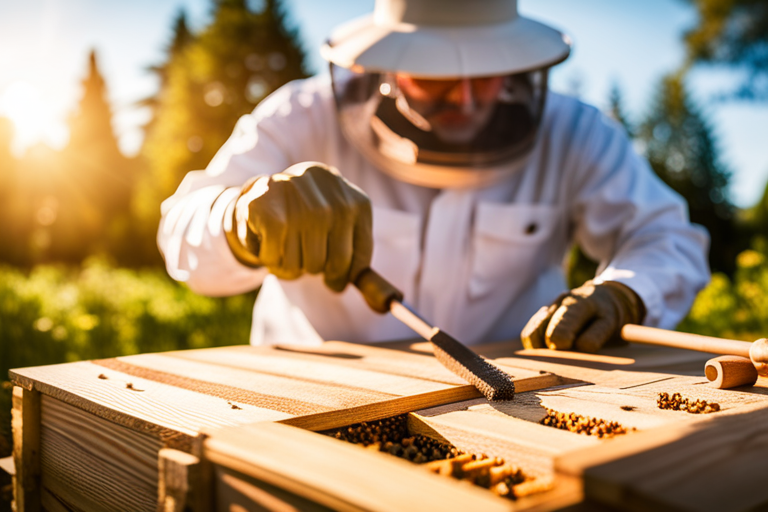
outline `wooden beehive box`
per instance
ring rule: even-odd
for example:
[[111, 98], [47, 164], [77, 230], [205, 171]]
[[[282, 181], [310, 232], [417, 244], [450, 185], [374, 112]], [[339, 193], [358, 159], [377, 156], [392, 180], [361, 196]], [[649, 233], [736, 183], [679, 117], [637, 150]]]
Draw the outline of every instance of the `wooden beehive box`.
[[[706, 355], [633, 345], [596, 355], [517, 350], [511, 343], [482, 347], [480, 351], [515, 377], [518, 394], [513, 402], [490, 404], [431, 357], [427, 344], [389, 344], [375, 347], [331, 341], [318, 348], [243, 346], [123, 357], [115, 359], [13, 370], [17, 512], [36, 510], [62, 511], [225, 510], [376, 510], [435, 509], [532, 510], [601, 504], [625, 509], [740, 510], [768, 504], [768, 488], [762, 484], [768, 467], [768, 384], [762, 378], [754, 388], [724, 391], [708, 388], [702, 375]], [[529, 495], [515, 501], [499, 498], [487, 490], [432, 473], [415, 464], [317, 433], [361, 422], [387, 418], [406, 413], [409, 432], [439, 439], [467, 452], [499, 457], [521, 468], [535, 482]], [[540, 425], [547, 409], [616, 421], [637, 431], [608, 440]], [[663, 391], [719, 403], [722, 411], [704, 416], [657, 409], [656, 398]]]

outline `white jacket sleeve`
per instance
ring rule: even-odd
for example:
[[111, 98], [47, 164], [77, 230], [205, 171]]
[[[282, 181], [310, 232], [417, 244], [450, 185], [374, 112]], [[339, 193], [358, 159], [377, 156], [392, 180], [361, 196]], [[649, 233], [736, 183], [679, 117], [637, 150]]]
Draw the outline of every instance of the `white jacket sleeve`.
[[174, 279], [185, 282], [197, 293], [215, 296], [231, 295], [251, 290], [259, 286], [266, 274], [266, 269], [253, 269], [239, 263], [231, 253], [223, 232], [222, 223], [226, 207], [239, 193], [239, 189], [250, 177], [277, 173], [298, 162], [312, 159], [306, 148], [317, 148], [321, 143], [313, 133], [320, 133], [314, 127], [320, 120], [312, 103], [317, 101], [317, 95], [304, 90], [300, 81], [285, 86], [266, 99], [250, 114], [242, 117], [238, 122], [232, 135], [215, 156], [205, 171], [195, 171], [188, 173], [173, 196], [164, 201], [161, 207], [162, 215], [157, 240], [169, 273]]
[[596, 282], [609, 281], [622, 282], [634, 290], [644, 302], [647, 311], [644, 324], [673, 329], [688, 311], [696, 295], [710, 279], [707, 259], [709, 238], [704, 227], [690, 224], [685, 201], [661, 181], [644, 159], [637, 155], [621, 126], [593, 110], [578, 122], [576, 147], [579, 153], [573, 181], [567, 188], [577, 192], [571, 205], [576, 239], [587, 255], [600, 261]]

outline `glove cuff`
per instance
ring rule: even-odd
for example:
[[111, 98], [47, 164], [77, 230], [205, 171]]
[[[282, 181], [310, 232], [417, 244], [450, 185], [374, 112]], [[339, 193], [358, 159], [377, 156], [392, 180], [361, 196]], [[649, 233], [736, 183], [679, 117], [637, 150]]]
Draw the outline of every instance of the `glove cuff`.
[[260, 177], [256, 177], [248, 180], [242, 187], [239, 194], [228, 204], [223, 217], [223, 229], [227, 243], [234, 257], [243, 265], [253, 268], [258, 268], [262, 266], [257, 256], [252, 253], [247, 247], [244, 241], [245, 233], [240, 236], [239, 231], [248, 229], [246, 225], [243, 229], [239, 229], [239, 224], [237, 216], [237, 203], [245, 192], [247, 192], [253, 184]]
[[595, 286], [605, 286], [617, 300], [621, 316], [620, 321], [620, 326], [628, 324], [641, 324], [646, 316], [646, 309], [642, 300], [636, 292], [626, 285], [617, 281], [607, 281]]

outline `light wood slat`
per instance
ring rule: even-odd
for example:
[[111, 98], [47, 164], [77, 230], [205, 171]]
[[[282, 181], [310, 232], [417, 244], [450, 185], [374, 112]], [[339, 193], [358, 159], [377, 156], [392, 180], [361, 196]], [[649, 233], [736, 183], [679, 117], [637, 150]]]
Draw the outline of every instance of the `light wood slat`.
[[334, 439], [276, 423], [263, 423], [234, 429], [224, 429], [214, 433], [204, 442], [205, 457], [214, 464], [235, 470], [326, 506], [338, 511], [354, 511], [433, 510], [466, 512], [467, 510], [506, 511], [512, 508], [511, 504], [485, 491], [467, 486], [458, 485], [453, 481], [432, 474], [407, 462], [384, 454], [376, 453]]
[[506, 462], [517, 466], [530, 475], [551, 477], [554, 473], [553, 461], [554, 457], [574, 450], [599, 444], [598, 439], [548, 427], [513, 417], [503, 417], [467, 411], [456, 411], [435, 416], [423, 416], [417, 412], [410, 414], [408, 423], [410, 432], [445, 440], [463, 450], [473, 453], [480, 453], [504, 458]]
[[768, 505], [768, 488], [765, 484], [765, 476], [768, 469], [768, 411], [763, 404], [753, 404], [729, 411], [703, 416], [694, 421], [672, 427], [667, 426], [616, 439], [597, 448], [579, 451], [559, 457], [556, 462], [557, 470], [565, 474], [584, 478], [586, 496], [613, 506], [635, 510], [668, 509], [713, 512], [759, 509]]
[[163, 444], [159, 438], [130, 430], [44, 395], [42, 399], [42, 412], [41, 461], [43, 472], [42, 485], [53, 493], [62, 504], [77, 509], [98, 512], [127, 512], [154, 511], [157, 503], [157, 479], [158, 475], [157, 454]]
[[[365, 421], [373, 421], [417, 410], [480, 397], [483, 396], [474, 386], [467, 385], [453, 387], [443, 390], [391, 399], [372, 404], [318, 414], [296, 417], [280, 421], [281, 423], [298, 427], [307, 430], [316, 431], [327, 430]], [[561, 383], [561, 379], [557, 375], [545, 374], [534, 377], [515, 379], [515, 386], [519, 392], [550, 387]]]
[[[65, 364], [12, 370], [10, 374], [13, 381], [35, 389], [41, 392], [99, 416], [135, 430], [158, 432], [167, 439], [182, 434], [193, 437], [204, 427], [212, 427], [243, 424], [261, 421], [273, 421], [288, 418], [289, 414], [246, 405], [234, 410], [226, 400], [127, 375], [87, 362]], [[134, 390], [126, 388], [127, 383], [132, 383]], [[98, 375], [104, 375], [108, 379], [101, 379]]]
[[374, 345], [356, 344], [337, 341], [329, 341], [318, 347], [305, 347], [282, 345], [271, 347], [254, 347], [240, 346], [236, 350], [244, 351], [257, 350], [267, 356], [289, 356], [311, 361], [324, 362], [331, 362], [337, 365], [375, 371], [385, 373], [410, 377], [416, 375], [425, 380], [453, 384], [463, 384], [463, 380], [446, 368], [435, 359], [431, 351], [423, 354], [419, 354], [385, 348]]
[[[117, 358], [121, 361], [144, 368], [166, 372], [175, 375], [192, 378], [199, 382], [201, 388], [207, 382], [228, 386], [239, 389], [243, 395], [254, 393], [262, 393], [280, 399], [296, 400], [309, 404], [313, 403], [328, 409], [334, 409], [359, 405], [394, 397], [390, 394], [358, 388], [351, 388], [335, 385], [323, 384], [216, 365], [159, 354], [146, 354]], [[322, 412], [319, 408], [313, 412]]]
[[361, 389], [373, 390], [399, 396], [443, 390], [454, 386], [449, 384], [423, 380], [415, 376], [407, 377], [320, 362], [305, 360], [301, 358], [276, 356], [268, 357], [249, 351], [212, 351], [207, 352], [203, 351], [195, 351], [191, 353], [180, 352], [168, 353], [169, 356], [232, 368], [298, 379], [306, 381], [344, 386]]
[[[589, 369], [596, 369], [606, 371], [621, 369], [637, 371], [662, 371], [670, 373], [684, 372], [702, 373], [705, 361], [712, 357], [706, 353], [664, 347], [629, 344], [617, 347], [604, 348], [597, 354], [590, 354], [566, 351], [553, 352], [547, 349], [524, 350], [519, 339], [475, 345], [471, 347], [473, 351], [496, 362], [501, 359], [508, 358], [520, 359], [531, 362], [544, 362], [574, 365]], [[431, 344], [422, 340], [405, 340], [407, 341], [383, 343], [381, 346], [413, 353], [431, 354]], [[524, 364], [511, 364], [515, 366], [529, 367]]]
[[541, 395], [553, 389], [570, 388], [576, 386], [582, 386], [582, 384], [569, 384], [564, 386], [557, 386], [545, 388], [541, 390], [516, 393], [514, 401], [491, 403], [486, 398], [479, 398], [423, 409], [416, 411], [420, 416], [431, 417], [459, 411], [468, 411], [476, 413], [489, 414], [504, 418], [511, 417], [537, 423], [546, 416], [546, 410], [541, 404]]
[[673, 376], [668, 379], [651, 382], [646, 384], [620, 388], [599, 385], [580, 388], [579, 393], [586, 393], [599, 394], [596, 400], [609, 402], [618, 400], [622, 397], [633, 397], [642, 398], [655, 403], [660, 392], [665, 392], [670, 394], [677, 392], [686, 398], [719, 403], [723, 410], [737, 408], [756, 403], [762, 403], [768, 405], [768, 389], [756, 387], [749, 387], [726, 390], [717, 389], [708, 385], [705, 377], [693, 377]]
[[12, 426], [14, 445], [13, 455], [14, 459], [15, 473], [13, 477], [14, 493], [14, 505], [16, 512], [36, 512], [41, 510], [40, 493], [40, 477], [41, 473], [40, 450], [41, 419], [40, 412], [40, 396], [38, 392], [29, 388], [14, 386], [12, 398]]
[[708, 354], [664, 347], [657, 347], [638, 345], [630, 345], [623, 347], [604, 349], [599, 354], [590, 354], [566, 351], [554, 351], [546, 349], [518, 350], [511, 356], [494, 358], [493, 363], [535, 370], [548, 371], [565, 377], [593, 383], [603, 383], [604, 379], [616, 379], [615, 374], [608, 373], [614, 370], [633, 372], [639, 382], [650, 376], [641, 375], [649, 371], [671, 374], [681, 373], [703, 375], [705, 362], [712, 357]]
[[647, 400], [631, 397], [603, 402], [597, 399], [599, 395], [584, 393], [569, 393], [560, 395], [541, 395], [540, 398], [542, 407], [558, 412], [573, 413], [584, 416], [611, 422], [617, 422], [627, 429], [646, 430], [669, 424], [673, 424], [692, 419], [693, 415], [687, 414], [683, 416], [660, 410], [656, 406], [655, 402], [651, 403]]
[[559, 389], [549, 389], [517, 394], [514, 401], [492, 404], [484, 399], [476, 399], [418, 411], [420, 415], [430, 417], [460, 411], [492, 415], [502, 418], [512, 417], [536, 423], [545, 417], [547, 408], [560, 412], [574, 413], [610, 421], [616, 421], [628, 428], [647, 429], [666, 424], [695, 419], [694, 415], [657, 409], [655, 400], [593, 385], [564, 386]]

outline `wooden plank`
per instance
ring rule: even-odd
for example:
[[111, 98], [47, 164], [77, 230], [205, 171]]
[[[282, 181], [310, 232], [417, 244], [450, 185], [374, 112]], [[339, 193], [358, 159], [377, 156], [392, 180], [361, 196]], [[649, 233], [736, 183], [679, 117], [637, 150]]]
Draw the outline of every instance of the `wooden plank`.
[[439, 510], [465, 512], [469, 510], [502, 511], [512, 509], [512, 504], [480, 489], [459, 485], [400, 459], [363, 449], [329, 437], [274, 423], [261, 423], [238, 428], [223, 429], [213, 433], [204, 443], [205, 457], [214, 464], [235, 470], [335, 510], [346, 511]]
[[42, 485], [62, 504], [79, 510], [124, 512], [153, 511], [157, 504], [158, 469], [157, 454], [164, 444], [158, 436], [130, 430], [50, 397], [42, 395], [42, 424], [41, 447]]
[[266, 420], [271, 421], [287, 418], [290, 414], [244, 404], [238, 409], [233, 409], [227, 400], [128, 375], [87, 362], [78, 362], [13, 370], [9, 373], [14, 382], [36, 390], [99, 416], [137, 431], [157, 432], [165, 439], [177, 437], [181, 434], [190, 438], [196, 436], [202, 428], [243, 424]]
[[[636, 371], [661, 371], [669, 373], [702, 373], [704, 364], [712, 355], [699, 352], [678, 349], [630, 344], [617, 347], [604, 348], [597, 354], [590, 354], [566, 351], [552, 351], [548, 349], [524, 350], [519, 339], [475, 345], [470, 348], [477, 353], [496, 362], [508, 358], [532, 362], [562, 364], [606, 371], [621, 369]], [[431, 345], [423, 340], [405, 340], [378, 344], [379, 346], [415, 354], [431, 354]], [[546, 369], [546, 366], [530, 365], [522, 363], [508, 363], [514, 366], [539, 369]]]
[[[366, 345], [358, 345], [340, 342], [326, 342], [323, 346], [307, 348], [287, 347], [256, 347], [240, 346], [167, 353], [163, 355], [266, 374], [277, 375], [299, 380], [379, 391], [399, 396], [448, 388], [446, 384], [463, 385], [467, 383], [448, 371], [432, 355], [418, 355]], [[504, 369], [519, 378], [536, 376], [539, 372], [507, 365]]]
[[[373, 421], [398, 415], [421, 409], [477, 398], [483, 396], [475, 387], [468, 385], [452, 387], [443, 390], [386, 400], [372, 404], [323, 413], [291, 418], [279, 422], [311, 431], [318, 431], [336, 428], [364, 421]], [[562, 379], [556, 375], [546, 374], [541, 374], [534, 377], [515, 379], [516, 388], [519, 392], [550, 387], [561, 383]]]
[[[136, 366], [190, 379], [200, 392], [205, 392], [207, 386], [225, 386], [235, 391], [229, 395], [232, 402], [239, 405], [250, 396], [264, 396], [271, 400], [261, 402], [263, 406], [277, 410], [292, 402], [306, 405], [303, 411], [294, 408], [284, 411], [294, 414], [306, 414], [360, 405], [394, 397], [392, 394], [359, 388], [354, 388], [266, 374], [253, 371], [216, 365], [159, 354], [146, 354], [138, 356], [132, 356], [117, 358], [121, 361]], [[176, 384], [177, 380], [168, 383]]]
[[14, 443], [14, 450], [13, 454], [15, 470], [14, 481], [14, 505], [16, 512], [35, 512], [41, 510], [40, 495], [40, 477], [41, 473], [40, 452], [40, 432], [41, 427], [40, 396], [37, 391], [14, 386], [12, 400], [13, 405], [12, 414], [12, 427]]
[[705, 362], [712, 356], [704, 353], [668, 348], [637, 345], [605, 349], [597, 354], [590, 354], [567, 351], [554, 351], [547, 349], [519, 350], [514, 352], [513, 356], [502, 357], [494, 359], [494, 363], [529, 369], [546, 371], [570, 378], [593, 383], [602, 383], [604, 379], [613, 377], [606, 373], [615, 370], [631, 371], [641, 381], [648, 376], [641, 375], [650, 371], [671, 374], [692, 374], [703, 375]]
[[158, 454], [158, 509], [162, 512], [203, 512], [211, 509], [210, 487], [213, 483], [205, 477], [202, 464], [199, 458], [187, 453], [172, 449], [161, 449]]
[[768, 505], [768, 488], [764, 485], [768, 466], [768, 409], [761, 403], [700, 417], [672, 428], [668, 426], [614, 439], [601, 446], [560, 456], [555, 463], [557, 470], [565, 474], [583, 478], [587, 497], [624, 510], [664, 510], [717, 511], [754, 510]]
[[260, 351], [240, 350], [219, 351], [211, 350], [209, 351], [175, 352], [167, 355], [184, 359], [203, 362], [228, 368], [245, 370], [323, 384], [331, 384], [358, 389], [372, 390], [397, 396], [403, 396], [446, 389], [454, 385], [420, 379], [418, 375], [404, 376], [340, 365], [335, 362], [310, 361], [294, 355], [265, 357]]
[[425, 353], [412, 353], [390, 349], [376, 344], [370, 345], [358, 344], [336, 341], [329, 341], [318, 347], [300, 347], [281, 345], [270, 347], [269, 351], [263, 351], [266, 356], [275, 355], [279, 356], [289, 353], [296, 357], [319, 362], [332, 360], [334, 364], [386, 373], [393, 375], [410, 376], [418, 375], [421, 379], [450, 384], [464, 384], [463, 380], [439, 363], [434, 357], [429, 343], [430, 350]]
[[541, 394], [552, 390], [567, 389], [585, 384], [568, 384], [542, 388], [541, 390], [516, 393], [514, 401], [491, 403], [484, 398], [479, 398], [423, 409], [416, 411], [420, 416], [432, 417], [458, 411], [468, 411], [505, 417], [512, 417], [532, 422], [537, 423], [546, 416], [546, 411], [541, 405]]
[[544, 426], [528, 421], [512, 417], [502, 417], [461, 410], [431, 416], [423, 415], [418, 412], [409, 415], [409, 430], [413, 433], [421, 434], [449, 442], [458, 448], [468, 452], [485, 454], [504, 458], [507, 463], [520, 467], [525, 473], [539, 477], [551, 477], [554, 473], [553, 457], [575, 450], [599, 444], [598, 439]]

